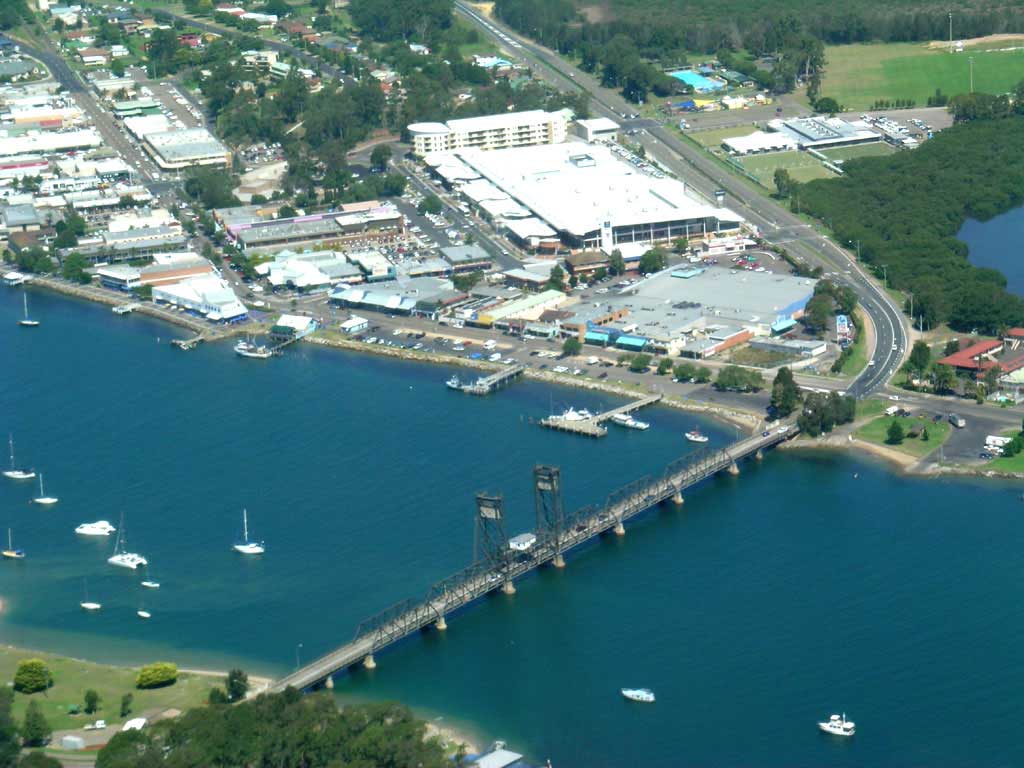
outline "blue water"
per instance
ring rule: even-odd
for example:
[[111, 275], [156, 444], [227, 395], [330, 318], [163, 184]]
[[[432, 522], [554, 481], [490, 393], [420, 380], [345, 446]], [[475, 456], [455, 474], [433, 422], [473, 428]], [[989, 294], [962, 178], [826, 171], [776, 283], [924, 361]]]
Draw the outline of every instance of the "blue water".
[[1008, 211], [983, 223], [973, 219], [966, 221], [958, 233], [958, 238], [967, 243], [969, 248], [968, 257], [971, 264], [980, 267], [987, 267], [1000, 271], [1007, 279], [1007, 287], [1009, 291], [1020, 296], [1024, 296], [1024, 250], [1019, 246], [1024, 240], [1024, 206]]
[[682, 70], [669, 73], [670, 76], [679, 80], [692, 87], [697, 91], [705, 92], [719, 90], [724, 88], [724, 83], [710, 79], [698, 73], [691, 70]]
[[[350, 638], [360, 620], [462, 566], [472, 553], [473, 492], [503, 490], [513, 533], [532, 527], [531, 468], [538, 460], [561, 465], [569, 507], [599, 500], [620, 483], [651, 471], [688, 449], [680, 435], [695, 419], [660, 407], [644, 413], [654, 426], [645, 433], [616, 430], [599, 442], [544, 431], [527, 420], [568, 404], [593, 407], [610, 401], [603, 396], [521, 382], [492, 398], [468, 398], [442, 386], [449, 369], [300, 346], [271, 362], [238, 360], [225, 345], [181, 353], [165, 343], [176, 332], [160, 324], [40, 293], [31, 296], [42, 327], [33, 332], [16, 327], [20, 295], [0, 290], [0, 434], [12, 429], [22, 458], [46, 471], [47, 489], [62, 500], [49, 511], [29, 505], [31, 486], [0, 482], [0, 526], [12, 525], [28, 560], [0, 565], [0, 636], [4, 641], [114, 662], [170, 658], [191, 666], [241, 663], [254, 672], [279, 673], [310, 657]], [[391, 698], [454, 719], [562, 768], [629, 765], [884, 766], [1004, 766], [1024, 763], [1016, 728], [1024, 684], [1023, 507], [1018, 484], [906, 479], [845, 456], [790, 452], [743, 464], [740, 478], [720, 477], [690, 492], [682, 510], [663, 509], [571, 556], [565, 571], [546, 570], [521, 582], [516, 596], [494, 595], [450, 619], [448, 632], [419, 635], [378, 656], [379, 668], [337, 679], [341, 699]], [[115, 522], [127, 511], [130, 547], [149, 557], [163, 589], [143, 595], [132, 575], [104, 564], [111, 542], [76, 541], [73, 526], [102, 517]], [[269, 553], [246, 560], [230, 551], [243, 505]], [[844, 709], [858, 724], [858, 735], [847, 743], [817, 733], [814, 721]], [[659, 697], [654, 706], [630, 705], [617, 694], [621, 686], [653, 686]], [[104, 611], [86, 616], [78, 610], [84, 576]], [[716, 444], [733, 431], [702, 423]], [[155, 618], [143, 623], [133, 616], [142, 599]]]

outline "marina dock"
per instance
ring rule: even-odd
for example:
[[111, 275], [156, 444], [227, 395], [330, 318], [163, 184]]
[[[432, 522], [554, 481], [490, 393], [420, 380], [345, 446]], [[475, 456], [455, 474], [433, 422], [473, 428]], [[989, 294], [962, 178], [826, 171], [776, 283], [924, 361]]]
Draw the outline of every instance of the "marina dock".
[[664, 502], [682, 505], [684, 491], [720, 473], [739, 475], [738, 461], [748, 457], [760, 458], [765, 450], [794, 437], [800, 432], [793, 422], [741, 439], [723, 449], [703, 448], [674, 461], [657, 477], [643, 477], [611, 494], [603, 505], [585, 507], [569, 514], [563, 513], [560, 470], [556, 467], [538, 466], [534, 469], [536, 524], [531, 545], [513, 546], [505, 530], [503, 498], [499, 495], [477, 494], [475, 540], [478, 544], [476, 562], [436, 583], [422, 599], [410, 598], [388, 608], [360, 624], [353, 639], [269, 685], [270, 692], [279, 692], [289, 687], [305, 690], [333, 686], [333, 675], [361, 662], [367, 669], [376, 667], [375, 654], [421, 630], [447, 630], [447, 617], [489, 593], [500, 589], [510, 595], [515, 593], [514, 581], [546, 564], [565, 567], [565, 553], [607, 532], [624, 535], [627, 521]]
[[514, 364], [487, 376], [483, 376], [470, 383], [462, 384], [456, 376], [448, 382], [449, 388], [475, 395], [486, 395], [510, 383], [523, 374], [527, 367], [522, 364]]
[[570, 418], [554, 415], [546, 417], [540, 421], [540, 425], [553, 429], [597, 438], [607, 435], [607, 429], [602, 423], [620, 414], [628, 414], [662, 400], [662, 394], [656, 393], [609, 410], [584, 418]]

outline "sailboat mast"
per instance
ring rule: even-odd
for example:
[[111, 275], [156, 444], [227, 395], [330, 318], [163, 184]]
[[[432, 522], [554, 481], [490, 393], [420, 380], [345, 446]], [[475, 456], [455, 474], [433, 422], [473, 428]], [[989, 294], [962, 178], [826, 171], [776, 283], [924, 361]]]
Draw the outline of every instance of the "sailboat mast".
[[243, 508], [243, 530], [244, 542], [248, 543], [247, 514], [247, 509]]
[[12, 472], [15, 467], [15, 462], [13, 442], [13, 434], [9, 434], [9, 449], [11, 466]]

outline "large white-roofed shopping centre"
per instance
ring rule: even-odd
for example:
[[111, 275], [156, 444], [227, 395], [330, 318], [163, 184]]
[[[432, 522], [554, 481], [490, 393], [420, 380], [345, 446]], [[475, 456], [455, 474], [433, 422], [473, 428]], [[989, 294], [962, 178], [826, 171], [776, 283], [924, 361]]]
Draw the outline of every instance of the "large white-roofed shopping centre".
[[555, 231], [561, 243], [573, 249], [600, 249], [607, 253], [624, 245], [667, 242], [680, 238], [702, 239], [715, 234], [735, 233], [742, 226], [742, 217], [728, 209], [707, 203], [690, 192], [682, 182], [627, 162], [606, 145], [569, 142], [499, 150], [464, 149], [427, 156], [423, 160], [442, 180], [476, 206], [501, 213], [493, 217], [515, 234], [515, 221], [535, 217]]

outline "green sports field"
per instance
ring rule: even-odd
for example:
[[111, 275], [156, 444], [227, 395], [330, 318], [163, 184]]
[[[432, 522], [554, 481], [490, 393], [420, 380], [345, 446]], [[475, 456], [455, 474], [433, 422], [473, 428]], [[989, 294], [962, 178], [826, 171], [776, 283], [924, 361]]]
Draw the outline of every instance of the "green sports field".
[[840, 147], [833, 149], [821, 150], [822, 154], [829, 158], [832, 161], [843, 161], [863, 157], [882, 156], [892, 154], [898, 150], [890, 144], [880, 142], [846, 147]]
[[814, 179], [825, 178], [835, 178], [834, 174], [822, 165], [817, 159], [805, 152], [791, 151], [787, 152], [772, 153], [741, 158], [737, 158], [745, 170], [755, 177], [761, 185], [774, 192], [775, 188], [773, 178], [776, 169], [783, 168], [787, 170], [792, 178], [799, 182], [806, 182]]
[[752, 134], [756, 129], [752, 123], [744, 125], [715, 129], [692, 131], [687, 131], [686, 134], [706, 148], [712, 150], [719, 150], [724, 139]]
[[925, 43], [897, 43], [893, 44], [861, 44], [827, 47], [825, 75], [821, 93], [834, 98], [848, 110], [866, 110], [877, 100], [913, 99], [919, 106], [925, 106], [927, 99], [938, 88], [950, 95], [968, 92], [970, 87], [970, 58], [973, 58], [974, 91], [999, 94], [1010, 91], [1024, 76], [1024, 50], [995, 51], [973, 50], [957, 53], [929, 48]]

